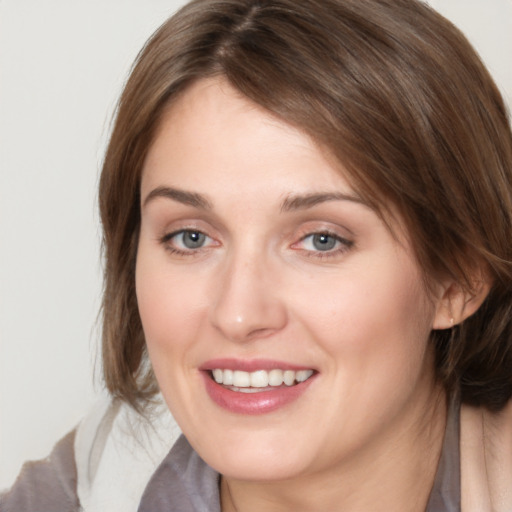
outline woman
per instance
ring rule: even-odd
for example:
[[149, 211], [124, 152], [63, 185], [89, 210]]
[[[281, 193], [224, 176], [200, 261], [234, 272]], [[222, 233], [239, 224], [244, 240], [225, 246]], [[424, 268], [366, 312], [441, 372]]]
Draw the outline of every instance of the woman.
[[[131, 436], [115, 426], [118, 418], [140, 412], [150, 425], [163, 417], [150, 407], [159, 389], [183, 433], [159, 466], [130, 448], [127, 457], [146, 465], [130, 507], [143, 511], [351, 510], [504, 511], [512, 508], [511, 329], [512, 136], [502, 99], [483, 65], [460, 32], [424, 4], [411, 0], [271, 0], [200, 0], [189, 4], [163, 25], [143, 49], [122, 95], [100, 182], [100, 204], [105, 240], [105, 278], [103, 347], [105, 383], [115, 400], [58, 447], [49, 466], [33, 470], [33, 480], [44, 474], [48, 481], [48, 508], [66, 502], [72, 510], [98, 500], [93, 481], [86, 490], [83, 476], [98, 482], [111, 443], [123, 446]], [[25, 479], [5, 499], [5, 510], [18, 509], [30, 486]], [[47, 470], [65, 464], [61, 477], [77, 465], [78, 485], [68, 476], [57, 481]], [[154, 438], [139, 439], [147, 452]], [[156, 438], [168, 428], [164, 419]]]

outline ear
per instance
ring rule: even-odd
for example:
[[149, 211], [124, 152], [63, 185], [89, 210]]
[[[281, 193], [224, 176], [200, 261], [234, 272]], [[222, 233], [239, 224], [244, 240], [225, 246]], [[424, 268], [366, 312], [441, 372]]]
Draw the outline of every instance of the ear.
[[448, 281], [441, 286], [441, 290], [437, 304], [436, 311], [432, 328], [438, 330], [451, 328], [455, 325], [459, 324], [476, 312], [487, 296], [492, 285], [492, 280], [488, 274], [489, 273], [479, 272], [478, 278], [474, 279], [472, 289], [468, 290], [462, 287], [460, 284], [453, 280]]

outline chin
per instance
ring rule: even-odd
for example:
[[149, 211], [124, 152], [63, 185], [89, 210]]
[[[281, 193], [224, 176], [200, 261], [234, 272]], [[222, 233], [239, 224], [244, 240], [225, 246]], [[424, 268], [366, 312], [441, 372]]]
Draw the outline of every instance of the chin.
[[208, 463], [217, 471], [224, 476], [232, 479], [249, 481], [253, 482], [274, 481], [279, 481], [293, 478], [298, 476], [302, 471], [298, 460], [283, 460], [283, 458], [277, 455], [270, 457], [261, 457], [254, 453], [254, 457], [246, 457], [234, 455], [234, 457], [225, 458], [221, 461], [213, 460]]
[[[234, 433], [228, 431], [217, 436], [208, 435], [209, 441], [208, 445], [195, 446], [196, 450], [207, 463], [222, 475], [239, 480], [260, 481], [272, 481], [288, 479], [296, 476], [305, 470], [306, 462], [309, 458], [304, 451], [308, 444], [303, 441], [295, 441], [289, 432], [272, 433], [268, 431], [242, 435], [238, 432]], [[193, 444], [193, 440], [188, 439]]]

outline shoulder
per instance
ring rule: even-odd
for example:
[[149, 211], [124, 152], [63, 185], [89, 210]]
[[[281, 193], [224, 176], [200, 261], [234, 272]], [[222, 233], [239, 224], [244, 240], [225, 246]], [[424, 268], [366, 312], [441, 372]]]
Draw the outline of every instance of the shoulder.
[[50, 455], [44, 460], [26, 463], [12, 488], [0, 497], [0, 511], [5, 512], [31, 512], [36, 510], [40, 512], [53, 512], [57, 510], [65, 512], [78, 512], [80, 508], [76, 491], [77, 478], [74, 451], [75, 431], [72, 431], [57, 443]]
[[462, 511], [467, 512], [479, 512], [485, 510], [492, 510], [496, 512], [510, 512], [512, 508], [512, 400], [499, 413], [493, 413], [483, 408], [465, 405], [461, 406], [460, 433], [461, 461], [461, 481]]
[[148, 482], [181, 433], [162, 400], [157, 404], [149, 416], [143, 417], [126, 404], [105, 397], [99, 401], [75, 429], [57, 443], [49, 457], [40, 461], [26, 463], [12, 488], [0, 497], [0, 512], [54, 512], [58, 510], [64, 512], [105, 512], [137, 512], [141, 497]]

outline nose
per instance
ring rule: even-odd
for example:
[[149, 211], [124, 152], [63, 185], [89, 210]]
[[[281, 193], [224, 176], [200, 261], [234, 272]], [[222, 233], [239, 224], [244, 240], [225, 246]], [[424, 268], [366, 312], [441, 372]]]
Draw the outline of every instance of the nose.
[[244, 257], [232, 258], [221, 271], [216, 286], [215, 297], [210, 310], [210, 320], [215, 329], [219, 331], [228, 339], [239, 342], [270, 336], [283, 328], [288, 320], [287, 311], [283, 300], [279, 293], [279, 282], [277, 269], [272, 269], [262, 258], [255, 255], [255, 257]]

